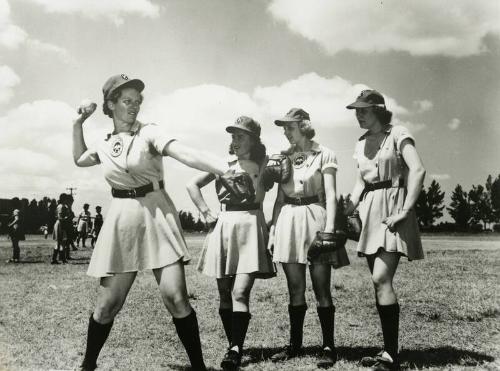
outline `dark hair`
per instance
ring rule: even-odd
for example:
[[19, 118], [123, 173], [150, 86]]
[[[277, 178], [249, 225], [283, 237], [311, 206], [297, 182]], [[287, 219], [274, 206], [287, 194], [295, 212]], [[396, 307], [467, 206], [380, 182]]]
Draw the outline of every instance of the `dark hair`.
[[71, 195], [65, 193], [61, 193], [59, 196], [58, 203], [65, 203], [69, 200], [69, 196]]
[[306, 138], [311, 139], [315, 136], [315, 131], [311, 124], [310, 120], [300, 120], [302, 121], [298, 122], [298, 128], [301, 134], [305, 136]]
[[[107, 102], [110, 101], [116, 104], [121, 95], [123, 89], [127, 87], [126, 85], [117, 88], [111, 92], [111, 93], [108, 97], [104, 99], [103, 106], [103, 113], [108, 116], [108, 117], [113, 118], [113, 113], [109, 108]], [[143, 95], [141, 94], [140, 93], [141, 99], [143, 99]], [[131, 87], [129, 86], [128, 86], [129, 89]]]
[[383, 125], [387, 125], [391, 122], [392, 118], [392, 112], [383, 107], [374, 106], [373, 108], [373, 112], [379, 122]]
[[90, 205], [87, 203], [86, 202], [83, 206], [84, 209], [88, 209]]
[[[250, 160], [260, 165], [265, 158], [266, 156], [266, 149], [265, 145], [261, 142], [260, 138], [255, 136], [249, 135], [252, 141], [252, 146], [250, 150]], [[233, 155], [234, 151], [232, 147], [232, 143], [229, 146], [229, 154]]]

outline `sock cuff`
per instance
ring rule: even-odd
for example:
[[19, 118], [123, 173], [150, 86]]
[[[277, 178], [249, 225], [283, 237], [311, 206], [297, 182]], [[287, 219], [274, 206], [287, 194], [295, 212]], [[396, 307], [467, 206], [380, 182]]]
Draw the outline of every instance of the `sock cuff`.
[[306, 312], [307, 310], [307, 304], [303, 304], [296, 306], [289, 304], [288, 307], [288, 311], [291, 312]]
[[234, 317], [232, 318], [237, 317], [244, 319], [248, 318], [250, 320], [252, 316], [251, 315], [249, 312], [235, 311], [231, 313], [233, 314], [231, 315]]
[[95, 313], [91, 313], [90, 318], [90, 323], [94, 326], [104, 328], [112, 327], [114, 320], [106, 324], [102, 324], [96, 321], [93, 317], [93, 314]]
[[192, 320], [197, 318], [194, 308], [191, 308], [191, 312], [187, 316], [180, 318], [172, 317], [174, 323], [179, 324], [186, 323]]
[[396, 303], [388, 305], [381, 305], [377, 303], [376, 306], [380, 314], [399, 314], [400, 310], [400, 306], [399, 303], [396, 302]]
[[331, 306], [323, 307], [318, 306], [316, 309], [317, 309], [318, 314], [326, 314], [335, 313], [335, 309], [336, 309], [334, 305]]

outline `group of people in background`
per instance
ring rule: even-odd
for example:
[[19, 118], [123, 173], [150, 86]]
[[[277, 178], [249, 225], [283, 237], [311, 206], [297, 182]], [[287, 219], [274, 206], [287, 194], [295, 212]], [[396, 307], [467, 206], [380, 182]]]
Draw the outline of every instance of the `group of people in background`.
[[[338, 165], [334, 151], [314, 140], [315, 132], [309, 115], [304, 109], [294, 108], [273, 123], [282, 128], [290, 147], [281, 152], [283, 161], [291, 161], [288, 176], [273, 170], [278, 188], [270, 231], [266, 225], [261, 205], [266, 193], [272, 186], [264, 180], [270, 161], [261, 139], [261, 125], [251, 117], [241, 116], [225, 130], [231, 135], [229, 153], [234, 156], [228, 162], [180, 143], [154, 124], [143, 124], [136, 119], [143, 101], [144, 82], [122, 74], [109, 78], [103, 86], [103, 112], [113, 120], [113, 131], [96, 147], [88, 148], [84, 139], [82, 125], [96, 109], [96, 103], [82, 105], [73, 126], [73, 160], [80, 167], [103, 165], [106, 180], [111, 187], [112, 203], [89, 265], [88, 275], [99, 278], [99, 292], [94, 311], [89, 318], [87, 345], [81, 370], [95, 370], [97, 359], [138, 272], [145, 269], [152, 269], [166, 307], [171, 314], [178, 334], [194, 370], [206, 370], [202, 354], [197, 315], [188, 300], [184, 266], [190, 259], [176, 210], [164, 187], [162, 158], [167, 155], [188, 166], [207, 172], [192, 180], [187, 186], [191, 198], [212, 228], [206, 239], [198, 264], [200, 272], [216, 279], [220, 299], [219, 314], [228, 342], [228, 348], [220, 365], [225, 370], [236, 370], [240, 367], [244, 343], [250, 319], [250, 294], [256, 278], [273, 278], [276, 274], [276, 264], [281, 264], [288, 284], [290, 332], [289, 344], [271, 358], [275, 362], [283, 362], [303, 354], [303, 324], [307, 309], [305, 297], [306, 271], [310, 273], [323, 340], [317, 363], [318, 368], [331, 368], [338, 359], [334, 340], [335, 310], [331, 292], [332, 271], [350, 264], [345, 248], [325, 249], [313, 256], [309, 251], [313, 243], [323, 246], [343, 232], [339, 224], [336, 181]], [[357, 178], [345, 214], [351, 214], [358, 208], [362, 226], [357, 249], [358, 256], [366, 258], [375, 293], [375, 302], [380, 318], [385, 348], [378, 354], [361, 360], [362, 364], [378, 371], [399, 369], [398, 339], [400, 309], [392, 283], [401, 256], [414, 260], [424, 258], [414, 208], [426, 172], [415, 148], [415, 140], [405, 127], [391, 125], [392, 112], [386, 108], [384, 97], [376, 90], [365, 90], [346, 108], [355, 110], [358, 124], [365, 131], [355, 146], [354, 157], [357, 162]], [[245, 174], [253, 191], [253, 196], [234, 202], [227, 197], [226, 176]], [[221, 207], [220, 213], [209, 209], [200, 189], [215, 180]]]

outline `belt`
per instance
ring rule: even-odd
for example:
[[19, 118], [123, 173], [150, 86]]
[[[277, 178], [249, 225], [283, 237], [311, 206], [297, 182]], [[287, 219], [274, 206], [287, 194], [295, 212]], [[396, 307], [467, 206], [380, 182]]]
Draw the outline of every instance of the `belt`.
[[317, 195], [313, 196], [312, 196], [300, 198], [294, 198], [286, 196], [284, 197], [284, 201], [286, 204], [299, 205], [307, 205], [320, 202], [319, 201], [319, 197]]
[[[134, 198], [145, 197], [149, 193], [155, 190], [153, 182], [149, 184], [136, 188], [125, 190], [121, 190], [113, 188], [111, 190], [112, 196], [115, 198]], [[164, 189], [164, 184], [163, 180], [158, 181], [159, 189]]]
[[[393, 188], [393, 184], [392, 180], [384, 180], [386, 181], [382, 181], [373, 183], [366, 183], [364, 188], [361, 194], [360, 199], [364, 199], [363, 198], [368, 192], [380, 189], [384, 189]], [[404, 187], [404, 179], [399, 177], [398, 184], [395, 188], [400, 188]]]
[[250, 204], [226, 204], [225, 209], [225, 211], [243, 211], [258, 210], [262, 207], [260, 203], [252, 203]]

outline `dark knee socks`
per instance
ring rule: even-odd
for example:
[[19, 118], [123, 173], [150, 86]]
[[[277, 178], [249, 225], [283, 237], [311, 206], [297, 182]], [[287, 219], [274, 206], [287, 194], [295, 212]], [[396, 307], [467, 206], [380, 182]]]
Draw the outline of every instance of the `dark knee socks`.
[[193, 308], [191, 312], [188, 316], [181, 318], [172, 318], [178, 335], [187, 352], [191, 365], [194, 370], [205, 370], [206, 368], [204, 364], [201, 346], [198, 323], [196, 313]]
[[59, 250], [55, 249], [53, 251], [52, 258], [52, 262], [53, 262], [57, 261], [58, 251]]
[[226, 336], [228, 340], [229, 345], [231, 345], [232, 337], [232, 316], [233, 312], [231, 308], [219, 308], [219, 315], [221, 319]]
[[302, 346], [303, 338], [303, 327], [305, 315], [307, 308], [307, 304], [296, 306], [289, 305], [288, 307], [290, 322], [290, 345], [293, 347], [298, 349]]
[[113, 320], [110, 324], [101, 324], [97, 322], [93, 319], [93, 314], [91, 314], [89, 321], [88, 330], [87, 343], [85, 355], [82, 366], [83, 365], [91, 369], [96, 367], [96, 362], [99, 354], [109, 334], [113, 324]]
[[399, 320], [400, 307], [398, 303], [389, 305], [382, 305], [376, 304], [377, 308], [380, 318], [384, 341], [384, 348], [390, 355], [395, 361], [398, 354], [398, 342]]
[[248, 327], [251, 316], [251, 314], [247, 312], [239, 312], [237, 311], [232, 313], [232, 319], [231, 334], [232, 338], [231, 343], [231, 347], [237, 346], [240, 353], [242, 352], [244, 341], [245, 340]]
[[333, 351], [334, 347], [334, 327], [335, 309], [334, 305], [327, 307], [317, 307], [317, 310], [321, 326], [323, 338], [323, 348], [329, 346]]

